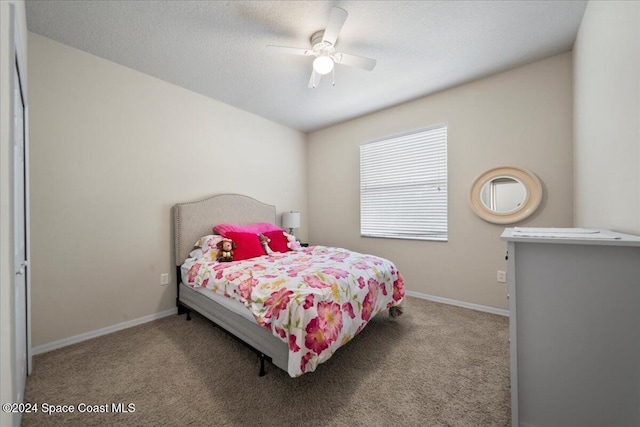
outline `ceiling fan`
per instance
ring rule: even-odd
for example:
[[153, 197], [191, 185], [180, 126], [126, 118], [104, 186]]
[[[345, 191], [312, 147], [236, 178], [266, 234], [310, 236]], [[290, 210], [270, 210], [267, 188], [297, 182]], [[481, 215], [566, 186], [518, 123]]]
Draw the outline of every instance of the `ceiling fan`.
[[[348, 13], [343, 9], [337, 7], [332, 7], [326, 29], [315, 32], [311, 37], [311, 48], [300, 48], [268, 45], [266, 48], [268, 52], [309, 56], [315, 57], [311, 76], [308, 86], [310, 88], [315, 88], [319, 83], [322, 76], [334, 71], [334, 65], [339, 64], [361, 68], [370, 71], [374, 69], [376, 64], [376, 60], [360, 56], [336, 52], [335, 45], [340, 31], [346, 20]], [[335, 79], [332, 84], [335, 86]]]

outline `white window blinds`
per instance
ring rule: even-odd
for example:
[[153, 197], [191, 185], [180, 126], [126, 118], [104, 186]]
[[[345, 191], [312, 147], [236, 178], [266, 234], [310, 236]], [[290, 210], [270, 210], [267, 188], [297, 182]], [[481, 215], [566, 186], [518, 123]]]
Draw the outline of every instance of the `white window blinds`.
[[447, 126], [440, 126], [361, 145], [360, 150], [361, 236], [395, 238], [447, 241]]

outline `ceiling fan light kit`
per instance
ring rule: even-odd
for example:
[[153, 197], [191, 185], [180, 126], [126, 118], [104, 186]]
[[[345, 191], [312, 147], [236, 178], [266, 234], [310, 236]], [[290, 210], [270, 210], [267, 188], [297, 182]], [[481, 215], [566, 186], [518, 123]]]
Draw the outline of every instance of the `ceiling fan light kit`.
[[313, 62], [313, 68], [317, 73], [321, 75], [325, 75], [331, 72], [334, 67], [334, 63], [332, 59], [328, 56], [318, 56]]
[[[335, 72], [334, 65], [339, 64], [357, 67], [370, 71], [376, 66], [376, 60], [359, 56], [340, 53], [336, 52], [335, 45], [340, 31], [348, 15], [346, 11], [340, 8], [333, 7], [330, 13], [329, 20], [326, 29], [315, 32], [310, 38], [312, 49], [307, 49], [278, 46], [267, 46], [267, 51], [277, 53], [282, 53], [309, 56], [314, 56], [312, 67], [312, 72], [308, 87], [315, 88], [318, 84], [321, 77], [334, 71]], [[333, 84], [335, 87], [335, 78]]]

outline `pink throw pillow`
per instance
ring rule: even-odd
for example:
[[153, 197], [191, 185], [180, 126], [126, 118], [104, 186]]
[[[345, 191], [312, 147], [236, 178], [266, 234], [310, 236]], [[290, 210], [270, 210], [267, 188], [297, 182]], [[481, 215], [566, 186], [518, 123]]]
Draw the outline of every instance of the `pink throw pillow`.
[[235, 232], [252, 233], [257, 235], [266, 233], [266, 232], [282, 230], [273, 224], [265, 222], [249, 224], [240, 225], [236, 224], [218, 224], [213, 227], [214, 232], [221, 235], [225, 237], [230, 237], [226, 234], [230, 232]]
[[234, 261], [244, 260], [261, 256], [265, 254], [264, 250], [257, 234], [251, 233], [246, 233], [230, 231], [224, 236], [236, 243], [236, 248], [234, 249], [233, 260]]
[[271, 231], [263, 233], [263, 234], [270, 239], [269, 246], [273, 251], [284, 253], [290, 250], [287, 245], [288, 241], [284, 234], [283, 230], [279, 230], [277, 231]]

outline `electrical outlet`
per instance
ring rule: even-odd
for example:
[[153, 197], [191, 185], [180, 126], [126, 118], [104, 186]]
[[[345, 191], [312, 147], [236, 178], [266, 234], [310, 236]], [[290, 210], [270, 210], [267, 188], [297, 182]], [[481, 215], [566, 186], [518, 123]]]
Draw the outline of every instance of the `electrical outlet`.
[[161, 274], [160, 279], [160, 284], [163, 285], [168, 285], [169, 283], [169, 274], [167, 273], [163, 273], [165, 274]]
[[506, 283], [506, 273], [507, 272], [498, 270], [497, 273], [497, 281], [501, 283]]

